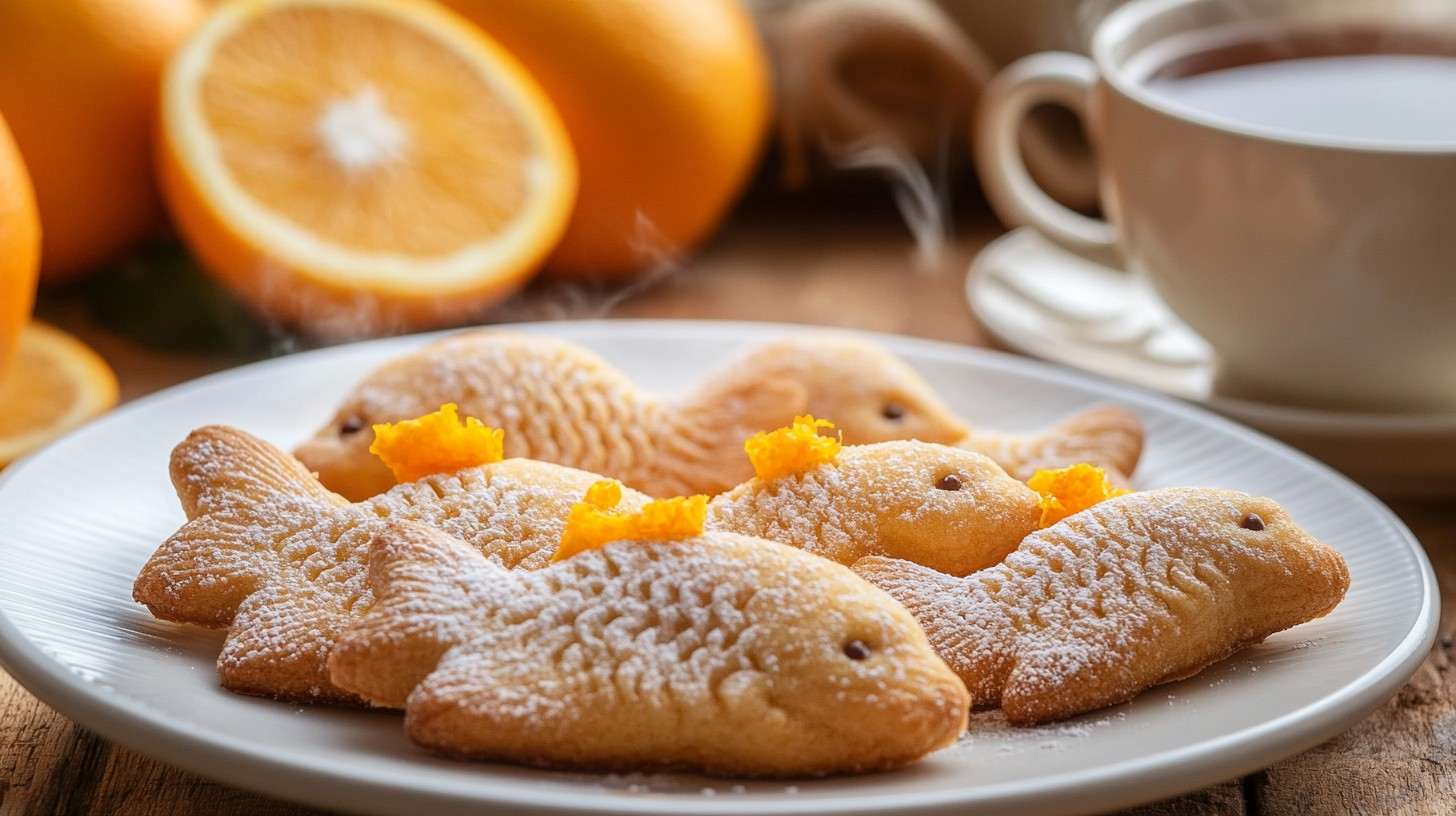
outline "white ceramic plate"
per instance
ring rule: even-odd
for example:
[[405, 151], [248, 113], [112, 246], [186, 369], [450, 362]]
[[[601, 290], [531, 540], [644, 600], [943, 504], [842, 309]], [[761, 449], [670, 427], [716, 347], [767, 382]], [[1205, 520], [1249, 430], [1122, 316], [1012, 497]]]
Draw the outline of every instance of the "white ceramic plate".
[[[610, 776], [550, 772], [435, 759], [412, 747], [393, 714], [291, 706], [228, 694], [217, 687], [212, 666], [220, 636], [157, 622], [130, 600], [131, 579], [155, 545], [184, 521], [166, 476], [169, 449], [196, 425], [224, 421], [290, 446], [328, 418], [335, 402], [367, 369], [428, 339], [415, 337], [352, 345], [280, 359], [214, 376], [135, 402], [5, 472], [0, 488], [0, 662], [34, 694], [90, 729], [165, 761], [236, 785], [324, 806], [369, 812], [780, 813], [1065, 813], [1095, 811], [1173, 795], [1262, 767], [1331, 737], [1392, 694], [1417, 667], [1434, 639], [1438, 605], [1436, 582], [1416, 540], [1384, 506], [1345, 478], [1279, 443], [1183, 403], [993, 352], [894, 337], [877, 338], [910, 361], [964, 414], [991, 427], [1033, 428], [1093, 402], [1114, 401], [1133, 407], [1147, 423], [1150, 444], [1136, 481], [1143, 487], [1186, 484], [1234, 487], [1276, 497], [1307, 527], [1343, 552], [1352, 570], [1351, 594], [1331, 616], [1274, 637], [1190, 680], [1152, 690], [1132, 703], [1047, 728], [1011, 730], [992, 714], [977, 714], [969, 738], [907, 770], [865, 777], [791, 782], [735, 782], [684, 775]], [[679, 391], [743, 346], [780, 336], [796, 327], [729, 323], [618, 321], [523, 326], [593, 347], [651, 390]]]

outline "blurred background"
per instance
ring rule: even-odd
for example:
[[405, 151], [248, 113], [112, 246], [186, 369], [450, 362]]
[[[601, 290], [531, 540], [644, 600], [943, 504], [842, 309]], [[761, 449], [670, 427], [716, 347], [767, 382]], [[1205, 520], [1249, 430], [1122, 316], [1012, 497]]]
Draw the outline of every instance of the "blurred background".
[[[1192, 400], [1286, 440], [1389, 495], [1450, 496], [1456, 489], [1456, 378], [1446, 212], [1456, 184], [1456, 120], [1445, 101], [1456, 84], [1456, 40], [1431, 33], [1452, 24], [1453, 8], [1412, 0], [1178, 0], [1161, 7], [1148, 0], [308, 0], [231, 3], [202, 0], [14, 0], [0, 4], [0, 418], [0, 465], [17, 458], [118, 403], [209, 372], [274, 355], [362, 338], [512, 321], [613, 317], [757, 319], [857, 327], [1001, 347]], [[1085, 56], [1106, 27], [1096, 65]]]
[[[0, 462], [12, 460], [124, 399], [231, 365], [344, 340], [499, 321], [622, 315], [796, 320], [984, 341], [958, 293], [968, 257], [997, 233], [971, 172], [970, 122], [981, 89], [999, 65], [1047, 48], [1079, 48], [1108, 3], [897, 0], [465, 0], [393, 3], [389, 18], [369, 17], [377, 3], [344, 3], [327, 11], [283, 2], [263, 23], [204, 0], [15, 0], [0, 8], [0, 405]], [[1097, 209], [1094, 170], [1078, 121], [1064, 109], [1037, 110], [1023, 138], [1032, 172], [1063, 202], [1090, 213]], [[477, 63], [478, 76], [461, 75], [461, 61]], [[834, 294], [864, 292], [848, 305]]]

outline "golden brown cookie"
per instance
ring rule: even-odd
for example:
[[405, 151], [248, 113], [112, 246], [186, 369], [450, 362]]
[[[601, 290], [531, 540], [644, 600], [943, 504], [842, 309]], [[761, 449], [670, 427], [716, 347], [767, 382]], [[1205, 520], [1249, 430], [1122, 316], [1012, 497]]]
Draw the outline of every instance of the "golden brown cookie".
[[909, 438], [948, 443], [965, 436], [966, 428], [908, 365], [869, 342], [833, 333], [804, 335], [765, 345], [734, 361], [682, 400], [663, 400], [644, 393], [600, 357], [576, 345], [548, 337], [487, 330], [454, 335], [387, 364], [366, 377], [344, 401], [333, 420], [295, 453], [331, 489], [357, 501], [394, 485], [390, 471], [369, 454], [373, 425], [421, 416], [446, 403], [458, 403], [461, 413], [505, 430], [506, 456], [532, 458], [601, 473], [655, 496], [718, 493], [752, 476], [740, 451], [744, 439], [756, 432], [789, 424], [796, 415], [810, 413], [833, 418], [845, 432], [845, 442], [860, 443]]
[[[328, 682], [325, 661], [344, 623], [373, 603], [364, 567], [371, 525], [385, 518], [424, 522], [462, 538], [495, 561], [513, 569], [545, 566], [560, 536], [570, 507], [599, 476], [533, 460], [515, 459], [422, 478], [355, 505], [328, 491], [292, 456], [237, 429], [212, 425], [195, 431], [173, 451], [170, 474], [189, 521], [153, 553], [135, 581], [133, 596], [161, 619], [229, 629], [218, 663], [222, 685], [232, 690], [290, 700], [348, 702], [354, 699]], [[622, 498], [625, 507], [640, 507], [648, 498], [629, 489]]]
[[832, 461], [773, 478], [756, 477], [714, 498], [709, 505], [708, 526], [775, 540], [848, 565], [867, 555], [883, 555], [906, 559], [949, 574], [961, 575], [998, 562], [1036, 528], [1041, 514], [1037, 494], [979, 453], [911, 440], [843, 447]]
[[855, 564], [855, 570], [902, 602], [923, 625], [935, 649], [966, 684], [976, 705], [1000, 704], [1011, 722], [1031, 725], [1126, 701], [1152, 685], [1184, 678], [1269, 635], [1329, 613], [1348, 590], [1349, 572], [1339, 553], [1308, 535], [1273, 501], [1227, 490], [1181, 488], [1146, 491], [1105, 501], [1030, 536], [1000, 564], [959, 579], [906, 561], [871, 556]]
[[[515, 459], [422, 477], [355, 505], [327, 490], [292, 456], [239, 430], [214, 425], [194, 432], [172, 452], [172, 478], [190, 521], [159, 547], [135, 580], [134, 597], [161, 619], [230, 629], [218, 664], [222, 685], [236, 691], [299, 701], [351, 702], [326, 679], [325, 660], [343, 625], [368, 608], [373, 598], [363, 581], [365, 549], [372, 524], [385, 517], [419, 521], [456, 535], [506, 568], [532, 570], [546, 566], [557, 547], [570, 508], [600, 476], [535, 460]], [[999, 558], [1036, 524], [1037, 496], [980, 455], [938, 445], [906, 442], [845, 448], [840, 461], [807, 473], [768, 482], [758, 479], [712, 502], [708, 527], [762, 535], [848, 563], [871, 553], [920, 558], [943, 568], [965, 571]], [[640, 509], [648, 497], [625, 489], [622, 509]]]
[[1060, 468], [1080, 463], [1087, 463], [1103, 468], [1119, 484], [1127, 484], [1140, 459], [1144, 438], [1144, 429], [1138, 417], [1128, 409], [1116, 406], [1098, 406], [1072, 416], [1042, 432], [1029, 435], [1009, 435], [977, 430], [955, 444], [960, 447], [979, 452], [991, 458], [1017, 479], [1028, 480], [1038, 470]]
[[556, 767], [630, 771], [680, 767], [728, 775], [791, 776], [866, 771], [903, 765], [956, 740], [966, 726], [968, 701], [964, 688], [931, 649], [918, 625], [898, 604], [842, 566], [772, 542], [722, 532], [663, 542], [617, 541], [533, 572], [512, 571], [481, 557], [474, 547], [422, 525], [393, 523], [376, 528], [369, 573], [377, 603], [347, 631], [330, 659], [333, 682], [383, 706], [405, 706], [407, 733], [426, 748], [454, 756]]

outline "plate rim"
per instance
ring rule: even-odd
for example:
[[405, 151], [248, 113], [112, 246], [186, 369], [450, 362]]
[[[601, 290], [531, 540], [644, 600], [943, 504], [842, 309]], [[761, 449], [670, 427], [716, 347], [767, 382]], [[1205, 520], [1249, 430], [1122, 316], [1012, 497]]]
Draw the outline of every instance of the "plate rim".
[[[679, 319], [595, 319], [499, 324], [364, 341], [306, 351], [223, 370], [135, 399], [101, 420], [75, 430], [47, 449], [55, 450], [155, 402], [277, 366], [295, 365], [359, 351], [365, 345], [410, 347], [473, 328], [534, 331], [674, 333], [710, 330], [732, 336], [812, 330], [850, 333], [940, 360], [974, 359], [975, 363], [1051, 382], [1068, 382], [1107, 397], [1140, 403], [1199, 422], [1212, 423], [1254, 445], [1297, 460], [1339, 481], [1380, 517], [1414, 557], [1422, 583], [1422, 606], [1411, 628], [1379, 663], [1331, 694], [1264, 723], [1158, 755], [1026, 781], [943, 791], [855, 794], [852, 803], [842, 798], [804, 799], [797, 802], [701, 798], [689, 807], [702, 814], [774, 813], [932, 813], [971, 808], [1039, 806], [1039, 813], [1070, 813], [1092, 808], [1122, 807], [1189, 791], [1267, 766], [1322, 742], [1360, 719], [1401, 687], [1424, 661], [1438, 632], [1439, 593], [1434, 571], [1420, 543], [1398, 516], [1365, 488], [1308, 455], [1209, 410], [1149, 389], [1031, 358], [956, 343], [839, 327], [771, 322]], [[607, 798], [589, 791], [545, 791], [529, 781], [508, 781], [490, 792], [453, 786], [427, 790], [400, 785], [398, 778], [370, 779], [337, 764], [267, 756], [108, 692], [80, 677], [29, 640], [0, 607], [0, 666], [33, 695], [72, 721], [118, 743], [191, 772], [249, 790], [317, 805], [386, 812], [401, 804], [510, 809], [514, 812], [676, 813], [686, 806], [681, 796]], [[0, 490], [47, 454], [43, 451], [19, 460], [0, 474]]]

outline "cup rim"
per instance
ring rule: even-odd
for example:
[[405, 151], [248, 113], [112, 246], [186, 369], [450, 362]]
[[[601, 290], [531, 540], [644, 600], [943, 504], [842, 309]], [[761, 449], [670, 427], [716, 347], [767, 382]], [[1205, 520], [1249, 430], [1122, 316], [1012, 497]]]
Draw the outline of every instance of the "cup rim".
[[1292, 146], [1381, 155], [1406, 155], [1431, 156], [1456, 154], [1456, 140], [1417, 142], [1404, 142], [1299, 133], [1212, 114], [1153, 93], [1142, 83], [1128, 77], [1126, 72], [1113, 58], [1115, 46], [1142, 25], [1176, 9], [1199, 4], [1217, 4], [1220, 0], [1133, 0], [1110, 13], [1095, 27], [1090, 50], [1101, 79], [1121, 95], [1145, 107], [1167, 116], [1195, 125], [1258, 140]]

